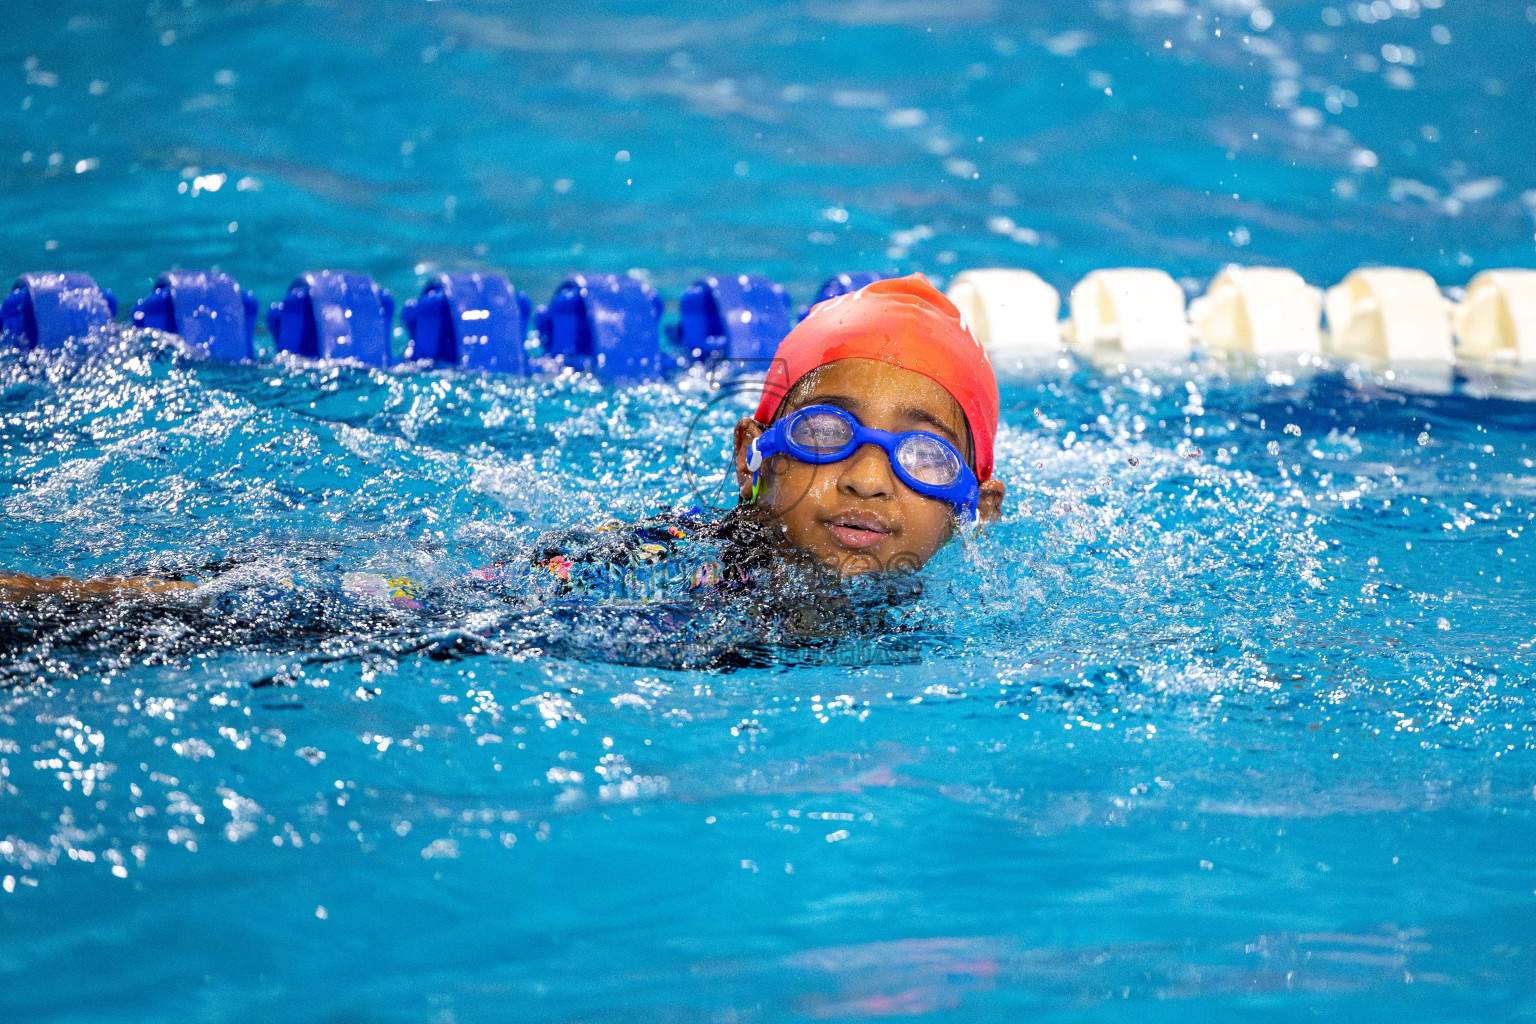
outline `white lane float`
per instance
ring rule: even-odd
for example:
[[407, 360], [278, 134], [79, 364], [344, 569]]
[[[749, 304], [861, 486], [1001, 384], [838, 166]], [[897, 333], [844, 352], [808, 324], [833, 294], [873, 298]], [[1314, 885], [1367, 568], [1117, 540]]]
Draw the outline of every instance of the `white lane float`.
[[1058, 291], [1029, 270], [987, 268], [964, 271], [954, 277], [945, 293], [958, 308], [975, 335], [995, 360], [1055, 358], [1061, 349], [1061, 336], [1058, 318], [1061, 303]]
[[1320, 355], [1322, 350], [1321, 316], [1322, 290], [1309, 285], [1293, 269], [1270, 267], [1243, 267], [1232, 265], [1219, 272], [1204, 295], [1190, 304], [1190, 318], [1209, 352], [1224, 354], [1241, 354], [1263, 359]]
[[1329, 331], [1327, 345], [1330, 354], [1355, 363], [1371, 373], [1381, 373], [1388, 388], [1425, 393], [1447, 394], [1454, 386], [1454, 348], [1451, 329], [1451, 305], [1430, 275], [1419, 269], [1385, 267], [1356, 269], [1324, 294], [1324, 308]]
[[1072, 289], [1069, 299], [1070, 319], [1067, 326], [1073, 346], [1084, 354], [1101, 360], [1107, 357], [1138, 361], [1163, 361], [1188, 358], [1190, 351], [1190, 331], [1183, 290], [1166, 271], [1140, 268], [1119, 268], [1092, 271]]
[[1372, 367], [1406, 364], [1451, 365], [1454, 355], [1451, 328], [1451, 304], [1444, 298], [1432, 277], [1422, 270], [1403, 268], [1366, 268], [1352, 271], [1341, 283], [1327, 290], [1324, 301], [1329, 333], [1328, 348], [1332, 354]]
[[1490, 366], [1536, 365], [1536, 270], [1522, 269], [1486, 270], [1475, 276], [1468, 286], [1463, 301], [1454, 309], [1453, 320], [1458, 344], [1456, 354], [1458, 361]]

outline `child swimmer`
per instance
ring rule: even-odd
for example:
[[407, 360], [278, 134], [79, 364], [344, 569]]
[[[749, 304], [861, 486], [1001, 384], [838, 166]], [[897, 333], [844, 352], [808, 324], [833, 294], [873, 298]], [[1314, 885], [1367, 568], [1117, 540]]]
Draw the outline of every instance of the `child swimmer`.
[[[920, 570], [959, 530], [998, 519], [1006, 489], [991, 473], [1000, 399], [991, 362], [955, 307], [920, 274], [882, 281], [818, 305], [784, 338], [770, 366], [757, 413], [736, 423], [734, 441], [739, 506], [712, 523], [693, 511], [668, 513], [629, 527], [614, 522], [594, 530], [566, 530], [542, 540], [524, 564], [502, 563], [472, 572], [467, 582], [481, 588], [514, 592], [527, 581], [551, 593], [611, 593], [614, 578], [659, 565], [700, 540], [718, 554], [684, 579], [687, 590], [733, 590], [797, 562], [842, 577]], [[142, 577], [93, 580], [46, 579], [0, 574], [0, 599], [24, 600], [51, 596], [74, 600], [124, 594], [169, 595], [198, 588], [198, 582]], [[425, 589], [408, 579], [347, 572], [341, 589], [352, 597], [409, 608], [421, 608]]]
[[921, 569], [959, 529], [998, 518], [1006, 487], [991, 476], [1000, 397], [990, 359], [954, 306], [920, 275], [876, 282], [859, 291], [821, 303], [782, 341], [769, 370], [756, 416], [739, 420], [735, 432], [736, 472], [742, 502], [777, 525], [782, 545], [846, 576], [872, 571]]

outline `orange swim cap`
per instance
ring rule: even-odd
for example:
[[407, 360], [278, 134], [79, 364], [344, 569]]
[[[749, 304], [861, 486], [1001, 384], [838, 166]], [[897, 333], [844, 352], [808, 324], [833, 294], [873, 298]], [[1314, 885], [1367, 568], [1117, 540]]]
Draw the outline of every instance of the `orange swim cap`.
[[995, 437], [999, 414], [999, 393], [990, 358], [962, 319], [958, 309], [919, 273], [907, 277], [877, 281], [858, 291], [819, 303], [781, 342], [767, 374], [763, 395], [755, 416], [759, 423], [769, 424], [793, 386], [809, 371], [842, 359], [860, 358], [878, 361], [925, 375], [945, 388], [962, 408], [972, 435], [978, 480], [984, 481], [992, 477]]

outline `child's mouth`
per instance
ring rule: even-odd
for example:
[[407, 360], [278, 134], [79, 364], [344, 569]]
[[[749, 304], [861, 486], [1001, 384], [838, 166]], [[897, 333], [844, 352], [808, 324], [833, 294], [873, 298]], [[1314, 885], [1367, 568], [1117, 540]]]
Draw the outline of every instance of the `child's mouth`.
[[830, 519], [827, 524], [829, 530], [840, 545], [852, 549], [866, 549], [879, 544], [891, 531], [874, 514], [856, 512], [841, 514]]

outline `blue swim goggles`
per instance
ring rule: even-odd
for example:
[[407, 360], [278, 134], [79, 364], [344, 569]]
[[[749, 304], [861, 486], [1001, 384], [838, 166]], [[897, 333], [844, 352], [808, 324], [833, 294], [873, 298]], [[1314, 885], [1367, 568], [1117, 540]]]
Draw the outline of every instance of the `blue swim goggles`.
[[893, 433], [865, 427], [850, 413], [835, 406], [817, 405], [802, 408], [767, 429], [750, 446], [748, 460], [755, 498], [759, 490], [759, 469], [765, 459], [782, 453], [802, 462], [819, 465], [840, 462], [868, 443], [884, 450], [898, 479], [919, 495], [952, 503], [962, 523], [973, 524], [977, 517], [979, 489], [977, 478], [951, 443], [931, 433], [920, 431]]

